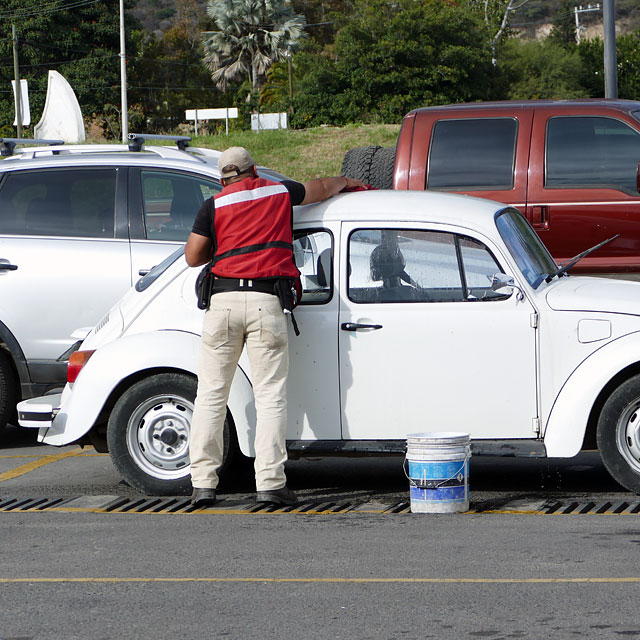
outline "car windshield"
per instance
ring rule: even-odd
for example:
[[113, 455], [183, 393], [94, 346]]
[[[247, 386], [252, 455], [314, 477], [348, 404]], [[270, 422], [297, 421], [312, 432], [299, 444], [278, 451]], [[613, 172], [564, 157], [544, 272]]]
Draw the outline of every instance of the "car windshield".
[[631, 112], [631, 114], [634, 118], [640, 122], [640, 110], [636, 110], [636, 111]]
[[558, 267], [551, 255], [538, 236], [525, 218], [515, 209], [507, 208], [498, 213], [496, 217], [496, 225], [501, 236], [511, 254], [530, 285], [535, 289], [544, 281], [547, 275], [556, 271]]
[[184, 255], [184, 245], [171, 254], [161, 262], [150, 270], [149, 273], [144, 276], [139, 280], [137, 282], [135, 286], [136, 291], [141, 292], [146, 289], [177, 260]]

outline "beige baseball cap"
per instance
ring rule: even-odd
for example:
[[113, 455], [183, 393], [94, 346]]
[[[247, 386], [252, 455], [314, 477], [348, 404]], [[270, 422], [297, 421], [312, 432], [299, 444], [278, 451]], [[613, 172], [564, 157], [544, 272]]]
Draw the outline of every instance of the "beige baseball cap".
[[244, 147], [230, 147], [221, 154], [219, 158], [218, 165], [222, 178], [230, 178], [250, 170], [255, 164], [251, 155]]

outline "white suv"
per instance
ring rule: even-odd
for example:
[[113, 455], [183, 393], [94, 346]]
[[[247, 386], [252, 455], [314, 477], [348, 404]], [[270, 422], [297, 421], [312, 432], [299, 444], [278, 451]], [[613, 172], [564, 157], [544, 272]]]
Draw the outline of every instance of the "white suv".
[[[625, 488], [640, 491], [640, 282], [568, 276], [558, 267], [525, 218], [515, 208], [465, 196], [411, 191], [370, 191], [337, 196], [321, 203], [294, 209], [294, 247], [305, 294], [295, 313], [301, 336], [290, 335], [290, 364], [287, 443], [290, 455], [404, 453], [407, 434], [424, 431], [461, 431], [471, 433], [473, 454], [567, 457], [597, 446], [609, 471]], [[69, 381], [62, 395], [24, 401], [19, 407], [20, 425], [40, 428], [39, 441], [54, 445], [89, 441], [108, 450], [114, 463], [129, 484], [150, 494], [173, 495], [189, 491], [189, 428], [195, 393], [202, 314], [196, 307], [194, 284], [199, 269], [189, 269], [179, 251], [140, 280], [88, 336], [70, 362]], [[235, 448], [252, 456], [255, 420], [250, 367], [244, 354], [235, 375], [228, 404], [226, 457], [229, 462]]]
[[[64, 145], [16, 148], [15, 139], [0, 139], [3, 155], [9, 156], [0, 163], [0, 431], [14, 415], [16, 402], [63, 386], [66, 380], [66, 352], [77, 339], [71, 336], [77, 327], [93, 327], [106, 310], [138, 279], [185, 242], [200, 204], [221, 189], [217, 164], [219, 151], [188, 147], [188, 137], [130, 135], [130, 145]], [[177, 147], [143, 146], [147, 138], [171, 139]], [[263, 169], [262, 174], [276, 178], [274, 173]]]

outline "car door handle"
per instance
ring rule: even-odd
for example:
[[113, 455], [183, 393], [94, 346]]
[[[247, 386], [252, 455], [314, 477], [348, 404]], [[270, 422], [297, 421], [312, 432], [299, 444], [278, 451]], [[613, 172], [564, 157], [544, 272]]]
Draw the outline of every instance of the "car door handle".
[[0, 262], [0, 270], [13, 271], [17, 270], [18, 266], [16, 265], [4, 262]]
[[140, 269], [138, 273], [139, 276], [145, 276], [149, 273], [151, 269]]
[[341, 329], [345, 331], [355, 331], [367, 329], [374, 330], [382, 329], [382, 325], [378, 324], [370, 324], [354, 323], [349, 322], [341, 324]]

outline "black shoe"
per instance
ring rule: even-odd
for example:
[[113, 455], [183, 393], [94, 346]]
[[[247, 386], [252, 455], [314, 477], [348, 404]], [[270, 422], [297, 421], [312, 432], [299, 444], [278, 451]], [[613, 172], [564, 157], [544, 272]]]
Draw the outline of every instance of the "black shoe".
[[256, 502], [261, 503], [269, 503], [279, 505], [291, 505], [296, 504], [298, 500], [294, 492], [293, 492], [285, 486], [281, 489], [262, 491], [258, 491], [256, 497]]
[[191, 499], [191, 504], [196, 507], [200, 507], [213, 505], [216, 501], [216, 490], [209, 488], [194, 488], [194, 490]]

